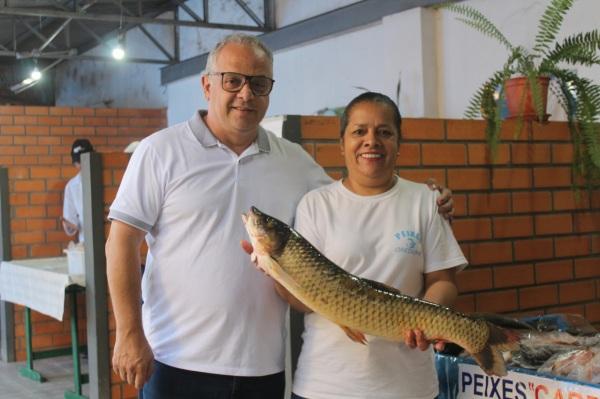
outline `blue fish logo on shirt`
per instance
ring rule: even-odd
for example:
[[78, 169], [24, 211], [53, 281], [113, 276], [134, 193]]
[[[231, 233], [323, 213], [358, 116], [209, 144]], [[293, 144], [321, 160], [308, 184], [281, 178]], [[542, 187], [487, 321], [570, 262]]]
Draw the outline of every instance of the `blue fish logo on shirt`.
[[419, 233], [414, 231], [408, 230], [403, 230], [394, 234], [394, 238], [397, 240], [399, 245], [395, 247], [394, 252], [402, 252], [411, 255], [419, 256], [422, 254], [421, 247], [421, 237]]

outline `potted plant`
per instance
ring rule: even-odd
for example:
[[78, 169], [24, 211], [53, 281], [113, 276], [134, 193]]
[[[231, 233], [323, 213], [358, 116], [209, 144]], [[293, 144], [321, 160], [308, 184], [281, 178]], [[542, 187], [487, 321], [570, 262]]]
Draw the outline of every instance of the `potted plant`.
[[502, 102], [506, 100], [509, 118], [518, 118], [517, 131], [521, 130], [522, 120], [547, 121], [546, 102], [549, 88], [566, 114], [574, 150], [574, 160], [573, 167], [576, 174], [584, 178], [589, 188], [600, 183], [600, 147], [598, 119], [600, 115], [600, 86], [588, 79], [580, 76], [569, 67], [580, 65], [588, 66], [600, 64], [600, 34], [598, 30], [572, 35], [557, 43], [556, 39], [565, 15], [575, 0], [551, 0], [539, 22], [534, 47], [529, 49], [511, 44], [500, 30], [478, 10], [463, 4], [444, 4], [442, 7], [460, 15], [458, 19], [484, 34], [497, 40], [508, 49], [508, 58], [505, 64], [481, 85], [471, 100], [465, 114], [466, 118], [475, 118], [481, 115], [486, 122], [486, 135], [492, 156], [498, 143], [502, 123], [501, 110]]

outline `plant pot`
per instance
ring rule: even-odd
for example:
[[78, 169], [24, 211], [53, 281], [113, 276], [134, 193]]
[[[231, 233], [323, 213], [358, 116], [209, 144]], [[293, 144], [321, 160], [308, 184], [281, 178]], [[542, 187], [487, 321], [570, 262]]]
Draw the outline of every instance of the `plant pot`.
[[[508, 111], [507, 118], [522, 118], [528, 120], [537, 120], [538, 116], [534, 104], [528, 79], [525, 77], [518, 77], [507, 80], [504, 85], [505, 95]], [[546, 119], [545, 111], [546, 111], [548, 93], [549, 77], [539, 77], [538, 80], [540, 86], [542, 106], [544, 113], [544, 119]]]

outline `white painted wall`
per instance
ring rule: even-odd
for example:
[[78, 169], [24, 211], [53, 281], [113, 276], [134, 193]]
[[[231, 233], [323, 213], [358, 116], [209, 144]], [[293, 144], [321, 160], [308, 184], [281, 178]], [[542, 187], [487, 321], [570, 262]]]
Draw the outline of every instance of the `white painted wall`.
[[[375, 23], [276, 52], [274, 69], [276, 82], [267, 116], [286, 114], [314, 114], [325, 109], [343, 106], [364, 88], [380, 91], [396, 99], [396, 86], [401, 78], [400, 108], [403, 115], [413, 117], [438, 117], [461, 118], [470, 98], [480, 84], [505, 61], [507, 53], [501, 45], [456, 20], [456, 15], [446, 11], [413, 9], [406, 12], [390, 15]], [[57, 105], [101, 106], [106, 103], [116, 107], [168, 107], [169, 124], [187, 119], [196, 109], [206, 107], [200, 87], [200, 74], [174, 82], [164, 87], [160, 86], [160, 66], [143, 64], [124, 64], [79, 61], [61, 65], [57, 72]], [[468, 0], [464, 2], [479, 9], [499, 26], [513, 44], [531, 45], [538, 21], [548, 0]], [[354, 3], [359, 0], [276, 0], [276, 20], [279, 27]], [[564, 21], [562, 36], [599, 28], [597, 17], [600, 13], [600, 0], [577, 0]], [[228, 31], [190, 28], [181, 28], [181, 57], [185, 59], [207, 52]], [[250, 20], [233, 0], [210, 0], [211, 21], [248, 24]], [[127, 36], [128, 49], [136, 49], [138, 57], [162, 56], [139, 32], [132, 31]], [[171, 28], [146, 24], [170, 50]], [[600, 82], [600, 68], [580, 68], [580, 73]], [[192, 0], [185, 3], [202, 17], [202, 0]], [[257, 15], [262, 16], [262, 0], [253, 0], [248, 3]], [[554, 118], [562, 116], [552, 100], [549, 108]], [[92, 52], [108, 54], [108, 49], [100, 47]], [[190, 19], [183, 10], [179, 12], [183, 19]]]

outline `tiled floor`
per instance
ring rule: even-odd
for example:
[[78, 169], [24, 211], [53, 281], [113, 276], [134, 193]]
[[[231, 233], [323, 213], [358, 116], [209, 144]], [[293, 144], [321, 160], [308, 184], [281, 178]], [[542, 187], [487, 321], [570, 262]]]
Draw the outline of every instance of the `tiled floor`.
[[[38, 383], [23, 377], [19, 373], [19, 369], [24, 363], [7, 363], [0, 361], [0, 399], [63, 399], [65, 390], [73, 390], [72, 358], [67, 356], [48, 359], [42, 359], [34, 361], [34, 369], [40, 372], [48, 380], [43, 383]], [[83, 384], [83, 395], [88, 395], [88, 384]], [[87, 362], [83, 359], [82, 363], [83, 371], [86, 371]]]

